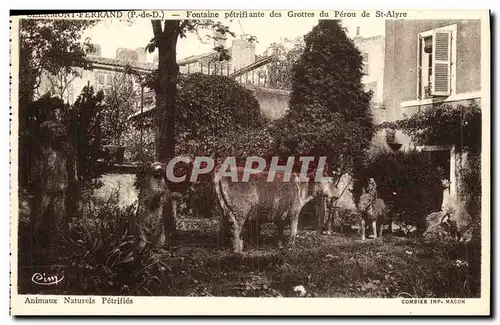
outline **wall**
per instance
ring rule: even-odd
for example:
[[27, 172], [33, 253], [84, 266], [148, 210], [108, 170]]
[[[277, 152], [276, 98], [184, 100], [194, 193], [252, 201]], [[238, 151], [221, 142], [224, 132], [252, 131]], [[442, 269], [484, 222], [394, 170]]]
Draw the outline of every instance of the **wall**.
[[367, 90], [373, 90], [373, 95], [372, 102], [374, 118], [376, 123], [380, 123], [385, 121], [385, 110], [382, 105], [383, 99], [384, 60], [385, 55], [384, 51], [385, 43], [383, 36], [376, 36], [367, 38], [359, 37], [354, 37], [353, 41], [361, 53], [361, 54], [368, 53], [368, 58], [366, 66], [366, 75], [362, 77], [362, 82]]
[[368, 68], [367, 75], [364, 76], [362, 80], [363, 84], [368, 85], [375, 82], [376, 86], [374, 90], [374, 95], [373, 99], [374, 103], [381, 103], [383, 99], [383, 89], [384, 59], [384, 48], [385, 44], [383, 36], [374, 36], [376, 37], [364, 38], [353, 38], [354, 42], [357, 48], [360, 50], [361, 54], [368, 53]]
[[98, 189], [94, 191], [93, 196], [99, 200], [107, 201], [112, 196], [118, 200], [118, 208], [125, 208], [131, 205], [136, 203], [138, 199], [138, 192], [134, 186], [134, 183], [137, 177], [133, 174], [103, 174], [100, 179], [104, 185]]
[[391, 21], [387, 20], [386, 24], [385, 45], [385, 62], [383, 96], [388, 120], [395, 120], [403, 117], [400, 111], [401, 101], [417, 100], [417, 41], [418, 33], [445, 26], [457, 24], [457, 32], [456, 93], [460, 94], [480, 91], [480, 71], [480, 20], [409, 20]]
[[288, 91], [271, 89], [262, 87], [255, 86], [250, 84], [241, 84], [246, 88], [252, 90], [254, 94], [260, 105], [260, 109], [264, 116], [270, 119], [277, 119], [281, 117], [285, 114], [288, 109], [288, 105], [290, 96], [290, 92]]

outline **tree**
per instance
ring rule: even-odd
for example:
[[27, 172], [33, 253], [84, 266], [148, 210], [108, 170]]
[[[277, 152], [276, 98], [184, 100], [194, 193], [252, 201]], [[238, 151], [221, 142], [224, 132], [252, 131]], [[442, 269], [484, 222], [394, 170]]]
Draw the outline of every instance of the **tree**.
[[118, 73], [113, 75], [110, 85], [106, 90], [104, 100], [106, 103], [106, 107], [103, 113], [103, 117], [102, 126], [103, 130], [111, 130], [104, 140], [108, 145], [122, 146], [124, 141], [124, 136], [129, 128], [128, 118], [134, 113], [137, 108], [140, 99], [138, 95], [139, 91], [134, 83], [134, 77], [125, 71], [124, 73]]
[[[155, 137], [156, 147], [156, 159], [160, 161], [165, 162], [175, 156], [175, 123], [177, 96], [177, 88], [179, 69], [176, 60], [176, 50], [177, 42], [179, 37], [183, 38], [187, 36], [187, 33], [196, 33], [201, 41], [202, 39], [199, 33], [202, 30], [214, 30], [222, 34], [229, 34], [235, 36], [228, 28], [219, 22], [215, 22], [211, 20], [165, 20], [162, 25], [162, 20], [152, 20], [153, 38], [146, 48], [151, 52], [158, 48], [159, 61], [157, 77], [154, 88], [156, 95], [156, 114], [155, 123], [156, 133]], [[220, 46], [213, 48], [220, 54], [219, 59], [220, 61], [229, 59], [228, 50]], [[254, 41], [255, 37], [250, 36], [249, 40]]]
[[300, 57], [304, 50], [304, 40], [300, 37], [293, 40], [286, 39], [286, 38], [277, 43], [272, 43], [267, 50], [268, 55], [271, 56], [271, 61], [268, 65], [269, 83], [269, 87], [281, 89], [291, 90], [293, 77], [293, 67]]
[[[321, 20], [304, 38], [304, 51], [294, 65], [292, 71], [290, 108], [284, 118], [275, 125], [275, 149], [279, 156], [316, 156], [316, 164], [320, 156], [326, 156], [327, 174], [340, 182], [342, 174], [351, 173], [354, 179], [361, 177], [363, 160], [375, 130], [370, 107], [371, 93], [365, 91], [362, 83], [363, 67], [361, 54], [337, 20]], [[324, 212], [325, 205], [322, 198], [315, 201], [318, 221]]]
[[52, 74], [46, 74], [47, 79], [51, 85], [49, 92], [55, 96], [64, 100], [64, 96], [70, 86], [76, 79], [79, 75], [78, 71], [74, 71], [68, 75], [63, 67], [58, 73], [54, 75]]
[[76, 67], [89, 68], [89, 64], [85, 59], [86, 54], [94, 49], [87, 39], [82, 43], [81, 38], [84, 31], [98, 22], [94, 20], [78, 20], [22, 19], [20, 23], [19, 31], [20, 35], [20, 54], [19, 77], [20, 83], [19, 92], [20, 102], [25, 103], [32, 101], [35, 90], [39, 85], [41, 75], [44, 70], [51, 74], [58, 75], [62, 70], [68, 75], [74, 73]]
[[352, 41], [348, 37], [338, 21], [332, 20], [322, 20], [305, 37], [304, 51], [293, 68], [292, 92], [289, 104], [290, 110], [277, 127], [279, 141], [294, 154], [318, 156], [327, 156], [328, 169], [338, 171], [338, 175], [352, 171], [360, 165], [374, 132], [373, 118], [370, 109], [371, 93], [365, 91], [361, 80], [363, 75], [361, 54]]
[[36, 117], [37, 109], [30, 105], [34, 99], [35, 92], [40, 84], [42, 73], [46, 72], [54, 76], [63, 75], [72, 75], [76, 72], [75, 67], [89, 68], [89, 65], [85, 59], [85, 54], [93, 48], [87, 41], [81, 42], [81, 35], [85, 29], [95, 24], [97, 21], [83, 20], [72, 20], [25, 19], [20, 20], [19, 33], [20, 48], [19, 59], [19, 134], [20, 140], [19, 160], [20, 166], [25, 166], [20, 173], [19, 177], [21, 186], [28, 186], [30, 173], [29, 162], [35, 159], [31, 155], [32, 149], [35, 145], [34, 133], [39, 125], [45, 121]]
[[101, 176], [101, 171], [99, 167], [98, 160], [101, 156], [103, 143], [103, 139], [107, 137], [111, 131], [102, 127], [103, 116], [106, 109], [104, 101], [104, 95], [102, 91], [95, 93], [92, 87], [85, 86], [76, 101], [66, 115], [66, 124], [68, 127], [68, 141], [70, 145], [72, 153], [69, 158], [68, 167], [69, 182], [67, 208], [68, 216], [74, 216], [76, 212], [78, 199], [81, 197], [82, 189], [87, 189], [91, 192], [94, 188], [99, 187], [100, 183], [97, 179]]

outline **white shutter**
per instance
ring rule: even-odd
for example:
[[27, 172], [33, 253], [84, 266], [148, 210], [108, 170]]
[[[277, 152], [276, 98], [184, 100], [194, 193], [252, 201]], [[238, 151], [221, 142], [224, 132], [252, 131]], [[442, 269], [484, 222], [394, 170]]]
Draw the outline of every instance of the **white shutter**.
[[418, 34], [417, 43], [417, 99], [421, 99], [423, 98], [422, 93], [422, 81], [423, 83], [422, 76], [422, 54], [423, 48], [422, 44], [423, 40], [421, 36], [419, 35]]
[[451, 93], [451, 42], [452, 35], [450, 30], [437, 30], [433, 32], [432, 59], [433, 60], [432, 67], [432, 95], [437, 96], [449, 96]]

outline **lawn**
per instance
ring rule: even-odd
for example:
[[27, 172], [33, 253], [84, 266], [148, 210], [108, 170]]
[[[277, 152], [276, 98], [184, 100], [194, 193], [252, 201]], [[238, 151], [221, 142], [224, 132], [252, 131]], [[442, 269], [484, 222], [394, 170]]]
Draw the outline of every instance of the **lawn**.
[[[186, 218], [178, 220], [178, 240], [175, 250], [150, 252], [143, 256], [134, 256], [129, 252], [101, 244], [105, 239], [95, 234], [89, 242], [92, 249], [80, 244], [83, 249], [73, 248], [67, 253], [57, 253], [50, 270], [65, 274], [65, 281], [61, 285], [42, 289], [27, 281], [35, 270], [28, 262], [20, 265], [20, 293], [124, 295], [197, 296], [288, 297], [304, 296], [312, 297], [478, 297], [480, 293], [480, 249], [472, 246], [467, 247], [451, 242], [387, 236], [382, 239], [369, 239], [361, 242], [359, 234], [344, 234], [318, 235], [315, 231], [305, 228], [299, 229], [299, 236], [294, 247], [277, 248], [273, 224], [263, 226], [261, 239], [258, 244], [245, 245], [243, 255], [233, 255], [230, 242], [221, 242], [217, 235], [216, 221]], [[122, 256], [121, 261], [116, 263], [118, 255]], [[46, 265], [43, 272], [49, 272]]]
[[208, 221], [184, 219], [181, 223], [178, 246], [172, 255], [162, 257], [168, 264], [175, 265], [165, 288], [168, 295], [245, 296], [283, 296], [358, 297], [476, 297], [479, 293], [480, 257], [471, 250], [450, 242], [436, 242], [390, 236], [380, 239], [361, 241], [358, 234], [347, 235], [337, 234], [318, 236], [314, 230], [301, 229], [295, 246], [280, 248], [276, 246], [273, 227], [263, 228], [260, 244], [245, 247], [243, 256], [232, 255], [230, 243], [221, 243], [212, 224]]

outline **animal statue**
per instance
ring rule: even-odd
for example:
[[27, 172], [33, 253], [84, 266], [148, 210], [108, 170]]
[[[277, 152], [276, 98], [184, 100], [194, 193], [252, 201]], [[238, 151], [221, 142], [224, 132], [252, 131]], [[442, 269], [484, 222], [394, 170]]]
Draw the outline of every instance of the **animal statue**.
[[[149, 167], [140, 188], [135, 222], [133, 222], [133, 233], [137, 236], [139, 248], [144, 248], [148, 243], [153, 249], [166, 244], [166, 238], [165, 234], [172, 229], [168, 229], [176, 221], [177, 201], [180, 197], [179, 193], [170, 191], [167, 186], [165, 179], [165, 170], [163, 164], [159, 162], [154, 162]], [[168, 208], [170, 211], [163, 211]]]
[[366, 225], [367, 223], [372, 225], [373, 233], [373, 238], [382, 237], [384, 223], [384, 219], [387, 213], [387, 208], [385, 202], [381, 199], [377, 197], [377, 190], [375, 181], [372, 177], [369, 182], [367, 191], [361, 195], [358, 206], [359, 211], [361, 219], [361, 224], [362, 240], [366, 240]]
[[470, 215], [465, 208], [463, 203], [454, 198], [450, 194], [450, 189], [451, 183], [447, 180], [442, 180], [443, 192], [443, 200], [441, 210], [438, 214], [438, 218], [432, 214], [427, 218], [428, 226], [428, 231], [432, 231], [436, 229], [438, 224], [445, 232], [458, 242], [469, 242], [472, 238], [472, 233], [473, 229], [472, 224], [472, 220]]
[[[290, 180], [284, 180], [284, 172], [276, 172], [275, 181], [267, 182], [269, 171], [263, 171], [250, 176], [248, 182], [233, 181], [231, 176], [227, 176], [216, 173], [214, 186], [218, 205], [222, 212], [222, 222], [229, 228], [227, 232], [232, 238], [234, 253], [241, 253], [243, 249], [243, 241], [241, 237], [242, 230], [247, 222], [257, 222], [257, 234], [259, 224], [270, 219], [277, 224], [278, 245], [282, 245], [284, 224], [287, 219], [290, 225], [290, 237], [289, 243], [293, 244], [296, 238], [300, 211], [305, 204], [315, 196], [322, 195], [329, 197], [338, 197], [338, 191], [333, 183], [311, 183], [300, 181], [297, 173], [291, 173]], [[237, 167], [237, 174], [241, 176], [246, 169], [243, 167]], [[312, 185], [312, 196], [307, 194]]]
[[59, 233], [66, 222], [66, 194], [68, 186], [68, 178], [67, 163], [68, 153], [65, 144], [66, 138], [63, 126], [54, 121], [50, 120], [41, 124], [40, 128], [42, 136], [39, 140], [40, 145], [40, 154], [37, 160], [34, 164], [35, 184], [34, 207], [31, 212], [31, 225], [36, 234], [35, 241], [45, 248], [48, 248]]

